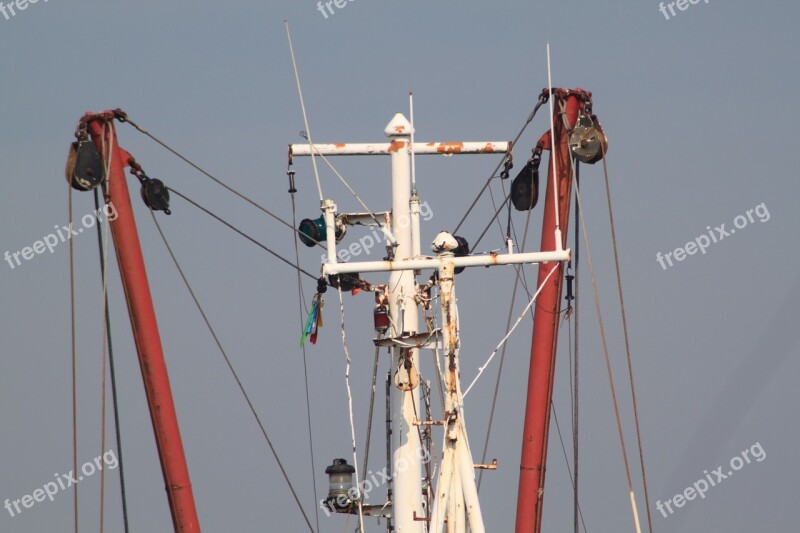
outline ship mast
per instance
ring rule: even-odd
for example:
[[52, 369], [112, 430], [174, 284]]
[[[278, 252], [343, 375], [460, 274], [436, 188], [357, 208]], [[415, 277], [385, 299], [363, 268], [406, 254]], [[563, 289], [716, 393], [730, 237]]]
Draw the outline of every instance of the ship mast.
[[[395, 384], [392, 395], [392, 501], [384, 515], [392, 517], [395, 531], [406, 533], [424, 533], [426, 522], [431, 522], [429, 532], [440, 532], [446, 522], [448, 531], [481, 533], [485, 531], [475, 483], [474, 465], [467, 438], [463, 398], [458, 378], [460, 370], [459, 351], [460, 346], [454, 285], [454, 269], [461, 267], [507, 265], [567, 261], [571, 253], [560, 245], [546, 252], [473, 255], [456, 256], [457, 240], [446, 232], [440, 233], [434, 242], [435, 257], [421, 256], [419, 241], [419, 199], [412, 191], [410, 158], [412, 150], [415, 155], [449, 155], [507, 153], [511, 147], [510, 142], [461, 142], [411, 143], [412, 126], [402, 114], [397, 113], [383, 132], [391, 139], [389, 143], [363, 144], [295, 144], [290, 146], [290, 157], [318, 155], [328, 156], [387, 155], [391, 157], [392, 183], [392, 212], [389, 224], [383, 224], [384, 231], [393, 236], [387, 258], [381, 261], [341, 263], [337, 256], [337, 207], [330, 198], [322, 202], [328, 259], [322, 266], [323, 277], [381, 272], [390, 272], [388, 293], [391, 336], [379, 344], [391, 347]], [[419, 366], [419, 348], [434, 348], [440, 336], [444, 348], [446, 400], [445, 420], [441, 422], [445, 429], [442, 463], [439, 468], [433, 509], [425, 509], [422, 488], [422, 452], [417, 427], [421, 422], [415, 414], [415, 405], [419, 406], [419, 376], [412, 375]], [[443, 326], [432, 341], [420, 342], [419, 323], [420, 288], [416, 278], [422, 270], [437, 270]]]
[[110, 225], [140, 364], [146, 396], [149, 408], [175, 532], [186, 533], [200, 533], [200, 528], [189, 475], [154, 308], [124, 170], [132, 157], [118, 145], [114, 122], [119, 115], [111, 110], [96, 114], [89, 113], [82, 119], [106, 166], [110, 166], [106, 199], [115, 207], [118, 214]]
[[[556, 274], [547, 280], [548, 271], [539, 268], [537, 286], [542, 289], [535, 309], [531, 346], [531, 354], [517, 502], [516, 533], [540, 533], [541, 529], [549, 429], [558, 334], [558, 324], [563, 281], [563, 263], [557, 265]], [[550, 154], [541, 239], [541, 250], [559, 249], [565, 246], [570, 208], [572, 184], [572, 168], [569, 136], [578, 119], [579, 112], [591, 115], [591, 94], [580, 89], [571, 90], [553, 89], [550, 96], [551, 102], [566, 102], [563, 109], [556, 108], [553, 114], [553, 129], [542, 136], [540, 143]], [[563, 240], [557, 243], [557, 228]]]

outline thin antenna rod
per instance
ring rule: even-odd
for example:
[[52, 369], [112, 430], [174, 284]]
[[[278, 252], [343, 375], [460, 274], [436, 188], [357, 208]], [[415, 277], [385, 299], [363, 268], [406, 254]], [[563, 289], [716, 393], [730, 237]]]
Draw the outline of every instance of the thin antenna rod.
[[[285, 27], [296, 83], [303, 117], [306, 137], [310, 145], [312, 142], [311, 134], [302, 92], [298, 69], [295, 58], [290, 31], [289, 29], [288, 20], [284, 20]], [[314, 154], [312, 151], [311, 159], [320, 201], [322, 203], [324, 198], [322, 192], [319, 174]]]
[[[554, 111], [552, 89], [551, 62], [550, 55], [550, 44], [548, 40], [547, 45], [547, 59], [548, 81], [549, 99], [551, 142], [550, 156], [552, 160], [554, 185], [553, 192], [555, 201], [554, 205], [559, 206], [558, 198], [557, 163], [555, 139], [554, 124]], [[560, 225], [560, 218], [559, 209], [555, 208], [555, 230], [556, 250], [559, 251], [563, 249]]]
[[411, 146], [411, 196], [417, 196], [415, 169], [415, 157], [414, 136], [415, 132], [414, 121], [413, 92], [409, 92], [410, 121], [411, 125], [411, 134], [410, 138]]

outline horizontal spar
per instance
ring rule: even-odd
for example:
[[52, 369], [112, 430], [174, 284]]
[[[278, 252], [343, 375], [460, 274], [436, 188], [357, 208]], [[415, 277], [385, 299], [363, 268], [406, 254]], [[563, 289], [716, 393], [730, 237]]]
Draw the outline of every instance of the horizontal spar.
[[376, 272], [433, 269], [439, 269], [445, 260], [452, 261], [455, 267], [491, 266], [516, 264], [539, 263], [570, 260], [571, 253], [569, 249], [558, 251], [505, 254], [491, 254], [457, 257], [433, 257], [417, 258], [395, 261], [378, 261], [351, 263], [323, 263], [323, 275]]
[[[512, 144], [506, 140], [499, 142], [432, 142], [426, 143], [414, 142], [414, 154], [430, 155], [507, 153], [510, 149]], [[403, 141], [394, 141], [389, 143], [352, 143], [330, 144], [314, 144], [315, 155], [335, 156], [342, 155], [389, 155], [400, 150], [405, 149], [410, 152], [410, 143]], [[313, 148], [308, 144], [293, 144], [289, 146], [289, 155], [298, 156], [310, 156]]]

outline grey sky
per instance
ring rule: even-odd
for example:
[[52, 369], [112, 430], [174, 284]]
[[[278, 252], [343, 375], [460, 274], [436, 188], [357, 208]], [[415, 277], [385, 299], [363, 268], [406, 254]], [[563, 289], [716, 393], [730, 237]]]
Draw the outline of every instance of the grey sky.
[[[314, 139], [318, 142], [381, 142], [385, 125], [396, 111], [407, 112], [407, 92], [413, 89], [419, 141], [508, 140], [517, 132], [546, 83], [545, 42], [552, 42], [554, 86], [588, 88], [610, 140], [608, 155], [656, 532], [795, 530], [797, 413], [798, 337], [798, 192], [795, 137], [799, 6], [794, 1], [703, 1], [667, 20], [654, 0], [603, 2], [352, 1], [325, 19], [312, 1], [118, 2], [40, 0], [6, 19], [0, 12], [0, 155], [2, 180], [0, 253], [19, 251], [68, 222], [64, 164], [77, 120], [85, 111], [121, 107], [135, 120], [232, 185], [287, 218], [292, 217], [286, 178], [286, 144], [301, 141], [302, 123], [282, 21], [290, 20]], [[137, 193], [132, 195], [202, 526], [205, 531], [303, 531], [304, 524], [244, 401], [190, 300]], [[169, 217], [158, 217], [270, 432], [309, 513], [314, 513], [294, 272], [176, 197]], [[0, 263], [0, 406], [0, 500], [19, 498], [72, 469], [68, 249], [66, 243], [13, 269]], [[622, 462], [588, 280], [583, 276], [582, 506], [589, 532], [633, 531]], [[116, 265], [111, 262], [110, 293], [132, 531], [170, 531], [171, 522]], [[489, 455], [501, 466], [483, 477], [482, 502], [488, 531], [513, 531], [530, 333], [529, 319], [510, 340]], [[349, 457], [350, 442], [337, 298], [329, 291], [319, 341], [308, 354], [318, 496], [326, 491], [325, 467], [334, 457]], [[75, 237], [79, 326], [79, 464], [100, 455], [101, 297], [95, 230]], [[292, 233], [195, 172], [127, 125], [118, 126], [120, 141], [152, 175], [194, 198], [289, 257], [293, 256]], [[457, 278], [462, 330], [462, 378], [470, 381], [503, 334], [513, 280], [511, 271], [474, 269]], [[582, 193], [632, 463], [635, 446], [601, 167], [584, 167]], [[434, 217], [423, 229], [423, 242], [456, 224], [498, 159], [466, 156], [417, 159], [418, 186]], [[363, 445], [372, 361], [371, 296], [345, 297], [359, 446]], [[72, 492], [66, 491], [13, 517], [1, 509], [0, 532], [71, 531]], [[554, 424], [547, 477], [545, 532], [572, 528], [571, 489]], [[758, 442], [767, 454], [665, 519], [655, 507]], [[389, 159], [354, 158], [334, 162], [374, 210], [389, 208]], [[673, 250], [764, 202], [770, 215], [664, 271], [655, 257]], [[466, 405], [473, 452], [480, 455], [497, 367], [496, 361], [471, 392]], [[566, 329], [562, 329], [554, 402], [568, 449], [569, 388]], [[318, 216], [318, 202], [309, 160], [296, 161], [298, 217]], [[98, 529], [100, 475], [79, 482], [82, 530]], [[105, 531], [122, 531], [117, 472], [108, 471]], [[323, 187], [343, 211], [360, 209], [331, 173], [323, 170]], [[491, 206], [486, 196], [461, 231], [472, 242], [488, 221]], [[541, 112], [514, 152], [520, 162], [548, 126]], [[382, 402], [376, 414], [371, 464], [383, 466]], [[321, 532], [355, 529], [355, 521], [321, 515]], [[93, 210], [91, 194], [74, 194], [77, 218]], [[316, 273], [320, 250], [302, 249], [301, 262]], [[479, 246], [483, 251], [503, 245], [495, 228]], [[537, 246], [542, 207], [534, 211], [531, 233]], [[108, 423], [108, 448], [113, 447], [113, 423]], [[303, 282], [308, 303], [315, 285]], [[636, 482], [642, 518], [646, 503]]]

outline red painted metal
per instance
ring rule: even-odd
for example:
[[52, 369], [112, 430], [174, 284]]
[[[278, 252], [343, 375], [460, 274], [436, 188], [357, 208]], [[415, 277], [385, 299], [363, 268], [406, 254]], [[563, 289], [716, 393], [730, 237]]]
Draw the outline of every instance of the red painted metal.
[[113, 205], [117, 213], [116, 219], [111, 222], [111, 230], [127, 302], [155, 436], [172, 516], [174, 531], [182, 533], [200, 533], [200, 528], [170, 385], [144, 262], [124, 171], [129, 155], [119, 146], [113, 125], [114, 113], [108, 111], [98, 114], [88, 113], [84, 118], [88, 123], [89, 132], [105, 162], [109, 145], [111, 148], [111, 165], [109, 179], [108, 199]]
[[[531, 357], [521, 460], [516, 519], [516, 533], [539, 533], [541, 529], [547, 451], [558, 329], [558, 323], [563, 277], [563, 265], [559, 264], [556, 271], [546, 283], [537, 300], [532, 338]], [[571, 167], [567, 132], [556, 101], [560, 98], [566, 98], [566, 117], [570, 125], [574, 126], [580, 108], [583, 104], [582, 90], [566, 91], [554, 89], [551, 97], [555, 98], [554, 119], [556, 148], [551, 150], [546, 191], [541, 247], [542, 252], [555, 250], [556, 207], [559, 211], [560, 226], [564, 247], [566, 242], [571, 196]], [[539, 268], [537, 286], [541, 286], [552, 268], [551, 264], [542, 264]], [[554, 157], [557, 162], [558, 207], [554, 196], [553, 163]], [[540, 141], [546, 149], [551, 148], [551, 139], [549, 131]]]

